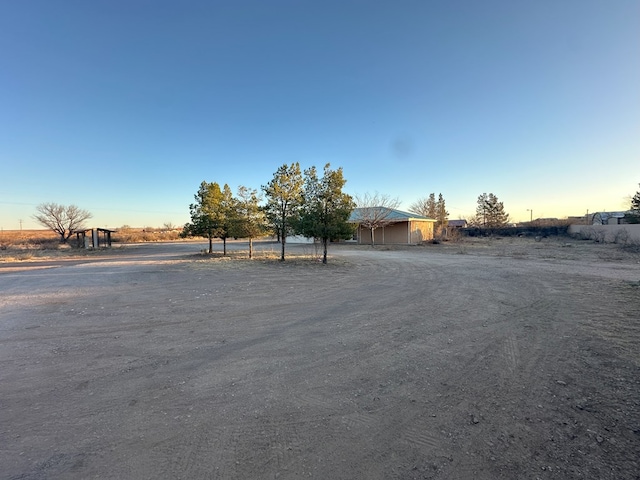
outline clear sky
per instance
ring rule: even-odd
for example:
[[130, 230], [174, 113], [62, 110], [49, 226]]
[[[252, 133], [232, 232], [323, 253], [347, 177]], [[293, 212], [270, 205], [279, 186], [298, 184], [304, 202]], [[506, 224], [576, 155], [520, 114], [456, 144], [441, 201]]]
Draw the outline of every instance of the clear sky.
[[316, 0], [172, 0], [25, 0], [0, 2], [0, 228], [38, 228], [32, 217], [39, 202], [75, 204], [94, 213], [89, 226], [160, 226], [169, 222], [179, 226], [189, 220], [189, 207], [201, 181], [261, 188], [282, 163], [300, 162], [302, 167], [343, 167], [348, 194], [378, 193], [400, 198], [403, 208], [432, 192], [443, 194], [452, 219], [474, 215], [478, 194], [494, 192], [515, 221], [541, 217], [564, 217], [592, 211], [624, 209], [640, 183], [640, 1], [636, 0], [482, 0]]

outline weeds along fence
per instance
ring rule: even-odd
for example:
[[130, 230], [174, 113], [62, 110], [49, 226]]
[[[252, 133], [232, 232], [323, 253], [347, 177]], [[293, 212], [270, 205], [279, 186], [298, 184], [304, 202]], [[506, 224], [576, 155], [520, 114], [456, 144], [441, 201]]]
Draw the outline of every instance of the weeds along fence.
[[561, 225], [559, 226], [535, 226], [513, 227], [492, 228], [474, 227], [459, 229], [460, 235], [471, 237], [494, 236], [506, 236], [504, 237], [521, 236], [542, 237], [568, 235], [569, 225]]

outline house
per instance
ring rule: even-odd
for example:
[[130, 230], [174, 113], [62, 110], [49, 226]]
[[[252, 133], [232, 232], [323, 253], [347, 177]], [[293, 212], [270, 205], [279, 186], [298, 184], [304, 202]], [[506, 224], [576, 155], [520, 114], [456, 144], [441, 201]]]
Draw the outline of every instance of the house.
[[627, 223], [624, 219], [625, 215], [631, 212], [597, 212], [592, 215], [591, 221], [591, 225], [614, 225]]
[[377, 245], [392, 244], [415, 244], [434, 239], [434, 227], [436, 220], [419, 215], [385, 207], [366, 207], [354, 209], [350, 217], [349, 222], [357, 224], [356, 236], [359, 244], [372, 244], [371, 230], [367, 225], [367, 220], [376, 219], [384, 226], [375, 229], [373, 233], [373, 243]]

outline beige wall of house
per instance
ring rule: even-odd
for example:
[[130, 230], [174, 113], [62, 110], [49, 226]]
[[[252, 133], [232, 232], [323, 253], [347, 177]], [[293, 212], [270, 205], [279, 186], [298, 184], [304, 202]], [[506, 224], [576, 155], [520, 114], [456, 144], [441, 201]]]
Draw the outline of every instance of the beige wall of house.
[[[405, 221], [392, 224], [385, 227], [379, 228], [374, 231], [374, 243], [379, 245], [388, 244], [416, 244], [433, 239], [434, 226], [434, 222], [424, 221]], [[369, 228], [358, 227], [358, 241], [362, 244], [371, 244], [371, 233]]]
[[434, 228], [435, 222], [421, 221], [415, 220], [417, 221], [411, 221], [411, 239], [410, 243], [416, 244], [425, 241], [432, 240], [434, 237]]

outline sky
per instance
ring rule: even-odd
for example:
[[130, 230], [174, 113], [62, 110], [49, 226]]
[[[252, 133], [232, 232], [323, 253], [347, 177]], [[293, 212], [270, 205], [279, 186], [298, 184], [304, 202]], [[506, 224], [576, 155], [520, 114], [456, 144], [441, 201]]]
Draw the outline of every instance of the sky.
[[451, 219], [473, 217], [479, 194], [494, 193], [515, 222], [539, 218], [578, 216], [597, 211], [626, 209], [640, 182], [640, 2], [636, 0], [536, 0], [516, 2], [509, 0], [294, 0], [55, 0], [0, 1], [0, 229], [41, 228], [33, 218], [37, 204], [48, 202], [78, 206], [93, 213], [87, 227], [159, 227], [168, 223], [179, 226], [189, 221], [189, 206], [202, 181], [261, 189], [281, 165], [299, 162], [302, 168], [342, 167], [349, 194], [379, 193], [400, 199], [402, 210], [431, 193], [443, 194]]

